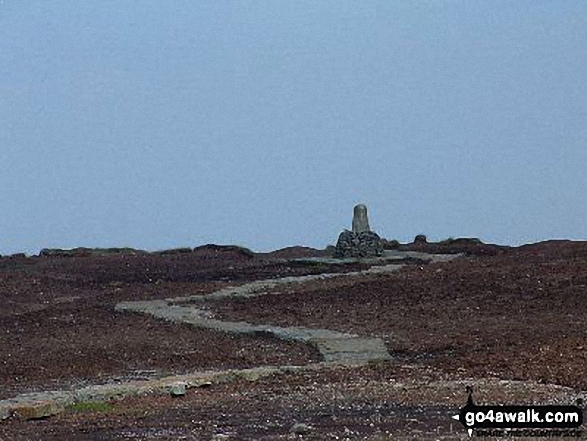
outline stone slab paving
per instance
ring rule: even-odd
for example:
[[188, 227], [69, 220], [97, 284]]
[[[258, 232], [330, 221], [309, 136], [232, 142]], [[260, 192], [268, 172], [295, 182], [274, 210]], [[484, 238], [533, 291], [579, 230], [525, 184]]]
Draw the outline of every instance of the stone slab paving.
[[131, 396], [148, 395], [167, 395], [173, 392], [178, 386], [183, 389], [206, 387], [215, 384], [220, 384], [242, 378], [251, 381], [255, 381], [263, 377], [275, 374], [322, 368], [322, 363], [316, 363], [305, 366], [281, 366], [277, 367], [265, 366], [256, 368], [216, 371], [196, 372], [192, 374], [176, 375], [157, 379], [89, 386], [78, 389], [66, 391], [51, 391], [22, 394], [14, 398], [0, 401], [0, 421], [12, 416], [24, 419], [40, 419], [60, 413], [69, 405], [76, 403], [113, 400]]
[[323, 257], [297, 258], [292, 260], [296, 262], [300, 262], [332, 264], [346, 264], [359, 263], [375, 265], [387, 262], [409, 259], [416, 259], [428, 262], [435, 262], [448, 261], [463, 255], [461, 254], [435, 254], [413, 251], [385, 250], [382, 256], [365, 258], [343, 258], [343, 259]]
[[[0, 421], [15, 416], [27, 419], [42, 418], [59, 413], [69, 405], [77, 402], [100, 401], [145, 394], [167, 394], [190, 387], [198, 387], [242, 377], [252, 380], [269, 375], [297, 370], [321, 369], [332, 365], [362, 365], [374, 361], [389, 360], [390, 356], [382, 339], [365, 337], [324, 329], [313, 329], [301, 327], [283, 327], [224, 321], [211, 318], [209, 312], [195, 308], [198, 303], [233, 297], [250, 297], [260, 295], [282, 285], [297, 284], [337, 277], [350, 277], [363, 275], [389, 273], [403, 268], [401, 264], [387, 264], [373, 267], [363, 271], [344, 273], [330, 273], [257, 281], [234, 287], [226, 288], [207, 295], [182, 297], [162, 300], [122, 302], [116, 305], [116, 310], [148, 314], [162, 319], [235, 334], [271, 334], [283, 340], [304, 342], [317, 347], [325, 362], [301, 366], [261, 367], [250, 369], [205, 372], [167, 377], [159, 379], [135, 381], [92, 386], [70, 391], [53, 391], [23, 394], [11, 399], [0, 401]], [[384, 256], [367, 261], [375, 265], [390, 261], [412, 258], [435, 262], [451, 260], [460, 255], [437, 255], [413, 252], [388, 251]], [[327, 263], [355, 262], [356, 258], [342, 260], [318, 258], [311, 261]]]

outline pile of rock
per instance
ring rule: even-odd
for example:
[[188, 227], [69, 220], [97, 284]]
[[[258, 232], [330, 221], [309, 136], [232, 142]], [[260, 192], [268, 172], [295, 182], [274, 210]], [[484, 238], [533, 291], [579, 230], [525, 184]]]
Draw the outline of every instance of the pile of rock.
[[382, 256], [383, 252], [383, 247], [379, 236], [375, 233], [371, 231], [366, 231], [357, 233], [346, 230], [340, 234], [336, 245], [334, 254], [336, 258], [361, 258]]
[[381, 256], [383, 253], [383, 245], [379, 236], [370, 229], [368, 220], [367, 209], [365, 205], [360, 204], [354, 207], [354, 215], [352, 225], [352, 231], [345, 230], [339, 236], [335, 249], [334, 256], [337, 258], [360, 258]]

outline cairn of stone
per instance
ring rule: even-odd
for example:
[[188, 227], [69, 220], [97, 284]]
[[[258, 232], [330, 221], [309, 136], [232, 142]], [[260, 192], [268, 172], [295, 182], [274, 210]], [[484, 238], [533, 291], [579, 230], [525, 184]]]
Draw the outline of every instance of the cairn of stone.
[[381, 256], [383, 253], [383, 248], [380, 237], [370, 229], [367, 211], [367, 206], [360, 204], [354, 207], [354, 212], [352, 224], [352, 231], [346, 230], [340, 234], [336, 245], [334, 254], [336, 258], [364, 258]]

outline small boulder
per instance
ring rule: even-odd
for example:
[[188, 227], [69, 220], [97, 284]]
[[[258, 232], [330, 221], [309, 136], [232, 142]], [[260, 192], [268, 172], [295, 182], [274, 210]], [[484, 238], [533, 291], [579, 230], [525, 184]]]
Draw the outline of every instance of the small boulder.
[[421, 233], [414, 238], [414, 243], [420, 244], [424, 244], [428, 243], [427, 241], [427, 237]]
[[400, 243], [400, 242], [394, 239], [393, 240], [381, 239], [381, 244], [384, 250], [395, 250], [399, 248], [401, 244]]
[[296, 423], [291, 427], [290, 432], [297, 435], [303, 435], [308, 433], [311, 431], [311, 427], [309, 425], [302, 423]]
[[175, 383], [169, 388], [169, 392], [172, 397], [178, 397], [186, 395], [186, 385], [183, 383]]
[[2, 421], [9, 418], [11, 416], [12, 412], [11, 408], [5, 405], [4, 406], [0, 406], [0, 421]]

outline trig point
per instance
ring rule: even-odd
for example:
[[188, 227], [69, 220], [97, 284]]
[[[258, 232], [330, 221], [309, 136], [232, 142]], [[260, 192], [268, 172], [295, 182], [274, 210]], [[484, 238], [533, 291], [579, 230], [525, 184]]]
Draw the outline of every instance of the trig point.
[[380, 237], [370, 229], [368, 218], [367, 207], [363, 204], [359, 204], [354, 207], [352, 225], [352, 231], [346, 230], [340, 234], [335, 248], [335, 257], [340, 258], [360, 258], [381, 256], [383, 253], [383, 248], [380, 242]]
[[367, 207], [363, 204], [359, 204], [354, 207], [354, 213], [352, 223], [352, 232], [357, 233], [361, 233], [366, 231], [370, 231], [369, 223], [368, 218]]

